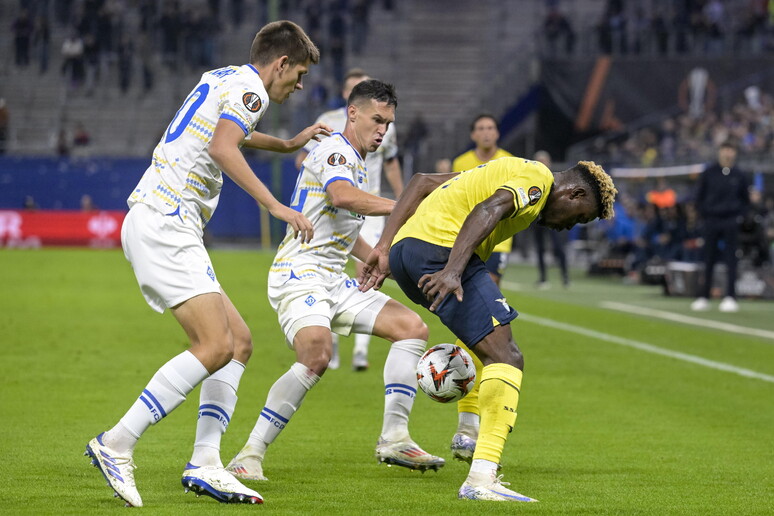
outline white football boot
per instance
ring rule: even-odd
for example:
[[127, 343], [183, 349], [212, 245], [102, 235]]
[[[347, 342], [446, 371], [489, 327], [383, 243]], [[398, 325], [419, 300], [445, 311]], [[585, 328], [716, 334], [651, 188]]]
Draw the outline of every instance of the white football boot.
[[135, 484], [134, 473], [136, 467], [131, 456], [122, 456], [103, 444], [103, 432], [88, 443], [84, 455], [91, 457], [91, 463], [100, 470], [117, 497], [119, 497], [125, 501], [127, 506], [142, 507], [143, 503]]
[[430, 454], [419, 447], [414, 441], [409, 438], [399, 441], [388, 441], [384, 440], [380, 437], [377, 443], [375, 454], [377, 460], [381, 463], [400, 466], [415, 470], [425, 471], [431, 469], [436, 471], [445, 465], [445, 461], [443, 458]]
[[526, 502], [537, 502], [538, 500], [530, 498], [505, 487], [510, 484], [502, 481], [502, 475], [496, 476], [493, 474], [471, 473], [459, 489], [458, 498], [463, 499], [495, 501]]
[[719, 305], [719, 311], [729, 313], [735, 313], [739, 311], [739, 306], [737, 302], [734, 298], [730, 296], [725, 296], [722, 300]]
[[462, 432], [458, 432], [453, 437], [450, 447], [451, 452], [454, 459], [470, 463], [472, 462], [474, 451], [475, 453], [476, 441], [477, 440]]
[[203, 495], [209, 496], [222, 503], [234, 503], [257, 504], [263, 503], [263, 497], [257, 492], [244, 486], [230, 473], [220, 466], [195, 466], [189, 463], [185, 467], [181, 481], [186, 491], [194, 491], [198, 496]]

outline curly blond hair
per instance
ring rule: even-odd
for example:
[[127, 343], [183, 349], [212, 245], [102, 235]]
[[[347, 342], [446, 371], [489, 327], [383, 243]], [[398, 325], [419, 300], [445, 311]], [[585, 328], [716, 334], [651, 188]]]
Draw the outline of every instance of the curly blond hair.
[[614, 205], [615, 196], [618, 192], [610, 175], [607, 174], [601, 166], [592, 161], [580, 161], [574, 168], [584, 171], [590, 178], [597, 191], [599, 210], [599, 219], [612, 219], [614, 215]]

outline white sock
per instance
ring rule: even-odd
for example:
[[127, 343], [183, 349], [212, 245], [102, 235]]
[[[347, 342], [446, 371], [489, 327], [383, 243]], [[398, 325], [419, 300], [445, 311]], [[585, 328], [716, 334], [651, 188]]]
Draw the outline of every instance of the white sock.
[[469, 472], [469, 476], [478, 475], [486, 475], [490, 477], [494, 478], [496, 474], [498, 465], [494, 462], [488, 460], [482, 459], [474, 459], [471, 464], [471, 467]]
[[369, 344], [370, 342], [371, 336], [367, 334], [355, 334], [353, 354], [361, 354], [367, 357]]
[[234, 411], [237, 400], [237, 392], [240, 380], [246, 365], [232, 359], [227, 365], [214, 373], [202, 382], [195, 443], [191, 463], [198, 466], [222, 466], [220, 458], [220, 447], [221, 439], [227, 428]]
[[103, 442], [118, 452], [126, 452], [131, 453], [137, 441], [150, 425], [155, 424], [181, 404], [190, 392], [209, 375], [203, 364], [189, 351], [185, 351], [170, 360], [160, 368], [147, 385], [138, 399], [115, 427], [104, 434]]
[[464, 433], [470, 437], [477, 438], [479, 430], [479, 426], [480, 418], [479, 414], [468, 412], [458, 412], [458, 427], [457, 429], [458, 433]]
[[300, 406], [307, 392], [319, 381], [320, 377], [301, 363], [296, 362], [291, 366], [290, 370], [278, 379], [271, 388], [268, 394], [266, 403], [247, 442], [261, 457], [268, 446], [280, 433]]
[[398, 441], [409, 437], [408, 426], [409, 415], [413, 405], [417, 387], [416, 366], [426, 346], [426, 341], [418, 339], [407, 339], [394, 342], [391, 347], [384, 367], [385, 403], [383, 425], [381, 437], [388, 441]]

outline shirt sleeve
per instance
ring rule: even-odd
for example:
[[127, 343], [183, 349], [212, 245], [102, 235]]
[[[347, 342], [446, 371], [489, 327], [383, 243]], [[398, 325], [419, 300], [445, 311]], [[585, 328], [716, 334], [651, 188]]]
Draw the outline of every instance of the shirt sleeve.
[[223, 108], [221, 112], [220, 118], [231, 120], [241, 127], [246, 136], [250, 134], [267, 109], [269, 104], [269, 99], [253, 85], [240, 81], [230, 85], [229, 89], [224, 94]]
[[523, 178], [517, 178], [506, 182], [497, 188], [511, 192], [514, 197], [515, 211], [509, 216], [512, 218], [519, 214], [532, 209], [539, 209], [545, 203], [541, 201], [547, 193], [545, 185], [541, 183], [529, 184], [525, 182]]
[[356, 167], [357, 166], [355, 158], [347, 153], [331, 150], [325, 155], [321, 155], [322, 164], [321, 175], [320, 179], [325, 190], [328, 186], [332, 182], [339, 180], [344, 180], [357, 187]]

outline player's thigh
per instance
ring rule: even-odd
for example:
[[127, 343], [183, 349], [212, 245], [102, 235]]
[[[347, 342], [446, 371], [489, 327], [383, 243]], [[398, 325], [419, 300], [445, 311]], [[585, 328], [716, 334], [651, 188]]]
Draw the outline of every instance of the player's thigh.
[[171, 308], [171, 312], [183, 328], [190, 339], [192, 347], [202, 346], [231, 349], [233, 347], [228, 314], [221, 293], [205, 293], [187, 300]]
[[428, 328], [419, 315], [395, 300], [390, 299], [379, 312], [373, 325], [372, 334], [379, 337], [386, 339], [392, 342], [408, 339], [413, 339], [428, 340]]
[[201, 236], [188, 228], [182, 227], [171, 218], [145, 205], [139, 204], [132, 207], [126, 217], [122, 229], [122, 243], [125, 254], [131, 264], [142, 293], [148, 303], [154, 310], [161, 312], [202, 294], [221, 292], [211, 261], [203, 244]]
[[329, 333], [331, 330], [331, 321], [334, 311], [334, 302], [330, 285], [322, 280], [318, 281], [310, 279], [300, 280], [284, 280], [270, 275], [268, 293], [271, 306], [277, 312], [278, 320], [289, 347], [295, 350], [296, 334], [303, 329], [309, 327], [325, 327]]
[[501, 325], [506, 325], [518, 316], [518, 312], [509, 305], [505, 297], [491, 278], [483, 262], [477, 256], [473, 256], [469, 263], [463, 271], [461, 282], [464, 294], [461, 302], [457, 300], [456, 296], [450, 295], [438, 306], [435, 312], [444, 324], [461, 340], [467, 345], [472, 348]]
[[331, 321], [331, 328], [335, 333], [346, 336], [353, 332], [363, 334], [372, 334], [375, 322], [382, 309], [390, 300], [389, 296], [379, 291], [371, 290], [364, 292], [359, 291], [357, 281], [351, 278], [341, 276], [332, 292], [332, 303], [333, 315]]
[[392, 275], [403, 292], [414, 302], [428, 308], [430, 303], [418, 285], [419, 279], [426, 274], [430, 274], [440, 271], [446, 266], [450, 252], [449, 248], [438, 246], [412, 238], [405, 238], [392, 246], [390, 251], [389, 260]]

